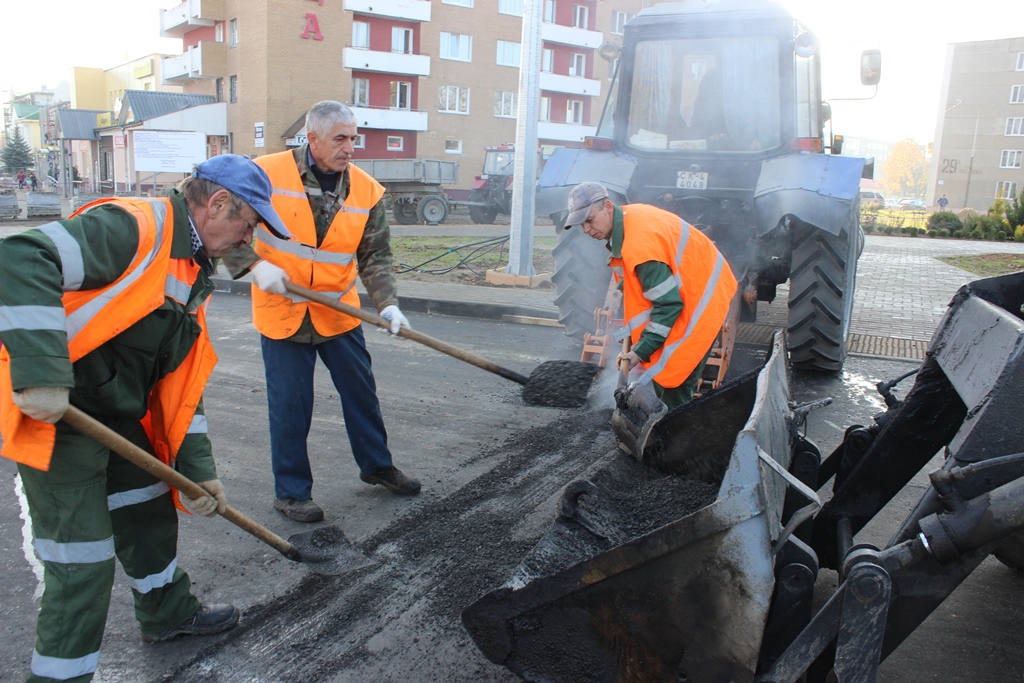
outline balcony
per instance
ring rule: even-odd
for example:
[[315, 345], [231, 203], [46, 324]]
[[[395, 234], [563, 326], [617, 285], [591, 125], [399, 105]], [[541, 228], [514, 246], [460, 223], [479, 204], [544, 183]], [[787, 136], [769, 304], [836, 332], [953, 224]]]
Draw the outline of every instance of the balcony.
[[604, 40], [603, 33], [595, 31], [545, 22], [542, 24], [541, 35], [543, 41], [593, 49], [599, 47]]
[[225, 20], [224, 0], [186, 0], [174, 8], [160, 11], [160, 28], [162, 37], [180, 38], [193, 29], [202, 26], [213, 26], [216, 22]]
[[226, 72], [226, 44], [212, 41], [201, 41], [195, 46], [189, 46], [186, 52], [174, 57], [162, 57], [162, 66], [161, 77], [163, 85], [179, 85], [191, 79], [210, 79], [224, 76]]
[[343, 5], [344, 10], [360, 13], [417, 22], [429, 22], [431, 17], [431, 2], [427, 0], [344, 0]]
[[539, 81], [541, 90], [584, 96], [596, 97], [601, 95], [601, 84], [600, 80], [542, 72]]
[[421, 55], [393, 52], [386, 52], [355, 48], [343, 48], [343, 67], [350, 69], [417, 76], [430, 76], [430, 57], [426, 55]]
[[426, 111], [407, 110], [353, 106], [351, 108], [357, 119], [357, 126], [361, 128], [424, 131], [428, 130], [428, 115]]
[[584, 137], [589, 136], [594, 136], [596, 133], [596, 126], [592, 126], [542, 121], [538, 123], [538, 138], [546, 140], [553, 140], [567, 142], [583, 142]]

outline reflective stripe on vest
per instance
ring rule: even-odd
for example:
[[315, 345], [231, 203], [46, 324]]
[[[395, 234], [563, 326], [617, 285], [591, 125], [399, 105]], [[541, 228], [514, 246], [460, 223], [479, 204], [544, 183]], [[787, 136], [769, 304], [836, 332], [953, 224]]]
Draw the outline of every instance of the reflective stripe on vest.
[[52, 222], [37, 228], [53, 242], [61, 259], [61, 270], [63, 278], [63, 291], [77, 291], [81, 286], [84, 279], [84, 261], [80, 245], [70, 234], [63, 225], [58, 222]]
[[256, 240], [278, 251], [292, 255], [300, 259], [313, 262], [346, 266], [350, 265], [355, 257], [355, 253], [347, 253], [329, 252], [319, 249], [291, 240], [283, 240], [273, 235], [261, 225], [256, 234]]

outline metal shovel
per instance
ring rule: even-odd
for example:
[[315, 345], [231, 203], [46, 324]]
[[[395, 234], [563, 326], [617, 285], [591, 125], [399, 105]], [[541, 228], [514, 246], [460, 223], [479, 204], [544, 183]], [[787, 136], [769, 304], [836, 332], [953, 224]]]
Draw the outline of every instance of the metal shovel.
[[[641, 461], [649, 437], [653, 428], [668, 412], [667, 407], [657, 396], [649, 384], [634, 383], [627, 385], [628, 368], [620, 369], [619, 383], [614, 393], [616, 407], [611, 420], [616, 443], [620, 449]], [[622, 348], [624, 353], [630, 351], [630, 339], [627, 335]]]
[[[569, 408], [582, 406], [586, 401], [588, 392], [600, 367], [594, 363], [578, 361], [546, 361], [540, 365], [527, 377], [470, 352], [403, 326], [398, 335], [523, 385], [523, 399], [527, 404], [540, 406]], [[342, 302], [332, 297], [286, 281], [285, 286], [288, 291], [384, 329], [390, 329], [390, 322], [380, 316]]]
[[[316, 573], [326, 575], [339, 575], [372, 564], [371, 560], [351, 545], [340, 529], [334, 526], [326, 526], [291, 536], [287, 541], [228, 505], [221, 516], [272, 547], [291, 560], [303, 563]], [[154, 476], [193, 499], [209, 495], [207, 491], [117, 433], [73, 406], [68, 408], [62, 419], [66, 422]]]

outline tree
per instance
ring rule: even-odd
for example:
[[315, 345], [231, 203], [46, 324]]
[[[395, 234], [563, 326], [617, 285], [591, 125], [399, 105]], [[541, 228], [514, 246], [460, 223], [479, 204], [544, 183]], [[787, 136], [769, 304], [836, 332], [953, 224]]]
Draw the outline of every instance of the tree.
[[926, 160], [921, 148], [913, 138], [907, 138], [895, 144], [885, 165], [884, 175], [882, 182], [887, 192], [891, 197], [923, 195], [926, 188], [928, 169]]
[[31, 150], [21, 134], [20, 129], [16, 126], [12, 126], [13, 133], [10, 137], [6, 146], [3, 150], [1, 160], [5, 171], [11, 173], [15, 173], [20, 170], [26, 170], [34, 165], [32, 154]]
[[1011, 229], [1015, 230], [1024, 224], [1024, 189], [1019, 196], [1013, 198], [1012, 204], [1005, 210], [1006, 219]]

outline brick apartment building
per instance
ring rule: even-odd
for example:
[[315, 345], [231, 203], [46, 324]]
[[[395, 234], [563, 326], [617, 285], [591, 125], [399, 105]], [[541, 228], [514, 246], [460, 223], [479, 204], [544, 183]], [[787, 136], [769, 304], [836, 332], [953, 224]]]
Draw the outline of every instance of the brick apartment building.
[[[228, 128], [235, 153], [254, 155], [280, 151], [304, 141], [304, 114], [312, 103], [329, 98], [344, 102], [356, 110], [361, 134], [359, 158], [434, 158], [458, 160], [460, 166], [459, 187], [468, 187], [482, 166], [485, 147], [515, 140], [523, 0], [188, 0], [161, 13], [161, 35], [183, 39], [183, 53], [162, 60], [163, 83], [182, 86], [186, 93], [211, 95], [227, 104]], [[622, 25], [651, 0], [545, 0], [539, 136], [543, 151], [558, 146], [576, 146], [595, 131], [608, 90], [611, 66], [596, 54], [601, 42], [621, 42]]]

